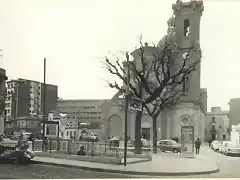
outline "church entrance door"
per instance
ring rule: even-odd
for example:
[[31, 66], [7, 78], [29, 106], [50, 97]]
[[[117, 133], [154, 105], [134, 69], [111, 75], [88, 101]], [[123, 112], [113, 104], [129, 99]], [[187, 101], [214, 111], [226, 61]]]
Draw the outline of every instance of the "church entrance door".
[[121, 118], [117, 115], [112, 115], [109, 119], [109, 120], [108, 124], [109, 122], [108, 136], [111, 137], [117, 136], [121, 137], [122, 135], [122, 123]]

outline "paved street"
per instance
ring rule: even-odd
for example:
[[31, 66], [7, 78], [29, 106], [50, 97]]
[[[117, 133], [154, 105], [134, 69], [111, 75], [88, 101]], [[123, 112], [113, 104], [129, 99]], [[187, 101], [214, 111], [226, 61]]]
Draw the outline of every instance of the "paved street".
[[26, 166], [21, 166], [4, 164], [0, 164], [0, 179], [7, 179], [11, 178], [16, 179], [54, 179], [58, 178], [59, 179], [63, 179], [86, 178], [124, 178], [131, 177], [126, 175], [116, 174], [102, 173], [100, 172], [88, 171], [72, 168], [67, 168], [52, 166], [47, 165], [33, 164]]
[[[106, 178], [123, 178], [132, 177], [130, 178], [139, 177], [144, 177], [146, 178], [150, 176], [130, 176], [122, 174], [116, 174], [88, 171], [79, 169], [71, 168], [67, 168], [38, 164], [32, 164], [27, 166], [7, 165], [0, 165], [0, 178], [50, 178]], [[231, 157], [220, 154], [211, 150], [205, 146], [201, 148], [200, 155], [213, 158], [217, 163], [220, 169], [219, 173], [208, 174], [204, 175], [187, 176], [185, 177], [202, 178], [240, 178], [240, 169], [239, 171], [240, 163], [240, 157]], [[182, 175], [181, 178], [185, 178]], [[176, 178], [175, 176], [171, 178]]]
[[240, 157], [232, 157], [223, 155], [208, 148], [204, 147], [203, 147], [200, 152], [200, 154], [205, 156], [212, 157], [217, 163], [218, 166], [220, 170], [220, 172], [211, 174], [201, 175], [192, 176], [190, 177], [201, 178], [239, 178], [240, 176]]

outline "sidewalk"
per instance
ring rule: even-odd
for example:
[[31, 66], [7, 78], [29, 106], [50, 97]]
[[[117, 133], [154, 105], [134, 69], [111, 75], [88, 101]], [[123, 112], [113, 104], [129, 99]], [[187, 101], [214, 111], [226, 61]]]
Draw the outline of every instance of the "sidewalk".
[[[141, 162], [133, 164], [129, 164], [125, 167], [122, 165], [105, 164], [99, 163], [72, 160], [55, 158], [45, 157], [36, 157], [32, 160], [36, 163], [42, 163], [51, 165], [55, 165], [65, 167], [78, 168], [88, 170], [98, 171], [112, 173], [120, 173], [134, 175], [138, 175], [161, 176], [184, 176], [191, 175], [208, 174], [220, 171], [219, 170], [215, 162], [211, 158], [200, 155], [196, 155], [195, 159], [185, 158], [180, 155], [182, 154], [164, 153], [159, 154], [152, 156], [152, 161]], [[127, 161], [130, 162], [136, 160], [133, 158], [128, 158]]]

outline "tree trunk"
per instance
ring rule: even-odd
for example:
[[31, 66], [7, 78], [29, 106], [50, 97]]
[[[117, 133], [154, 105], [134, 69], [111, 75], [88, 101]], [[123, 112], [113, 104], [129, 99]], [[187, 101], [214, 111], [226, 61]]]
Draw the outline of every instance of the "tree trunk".
[[156, 117], [152, 117], [153, 123], [153, 153], [156, 154], [157, 154], [157, 118]]
[[136, 112], [135, 127], [135, 154], [140, 154], [142, 153], [142, 149], [141, 144], [142, 144], [141, 139], [141, 125], [142, 111], [138, 111]]

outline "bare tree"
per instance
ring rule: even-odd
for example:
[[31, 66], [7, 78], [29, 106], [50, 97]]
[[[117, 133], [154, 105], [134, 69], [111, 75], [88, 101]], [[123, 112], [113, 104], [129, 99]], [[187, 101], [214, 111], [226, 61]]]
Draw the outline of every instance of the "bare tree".
[[[131, 61], [130, 62], [131, 81], [129, 86], [132, 96], [139, 98], [144, 100], [143, 106], [148, 115], [152, 118], [153, 126], [153, 149], [154, 153], [157, 153], [157, 119], [160, 113], [165, 109], [176, 104], [181, 97], [185, 95], [184, 89], [186, 85], [186, 78], [194, 71], [200, 67], [201, 53], [198, 53], [200, 57], [195, 57], [193, 61], [191, 57], [191, 52], [196, 50], [193, 46], [184, 53], [179, 56], [180, 53], [173, 43], [166, 42], [164, 48], [156, 47], [150, 47], [155, 50], [150, 52], [146, 50], [148, 46], [147, 44], [143, 45], [141, 38], [140, 39], [140, 47], [136, 51], [140, 59]], [[111, 61], [106, 57], [104, 63], [109, 73], [115, 76], [125, 84], [127, 83], [125, 72], [126, 70], [124, 64], [125, 62], [121, 63], [119, 57], [115, 62]], [[141, 111], [136, 114], [135, 143], [136, 141], [135, 150], [141, 148], [140, 143], [141, 145]], [[125, 88], [115, 81], [111, 82], [108, 82], [109, 86], [125, 93]], [[129, 58], [128, 53], [126, 53], [126, 58]], [[148, 57], [145, 57], [147, 53]], [[149, 59], [150, 55], [152, 58]]]

